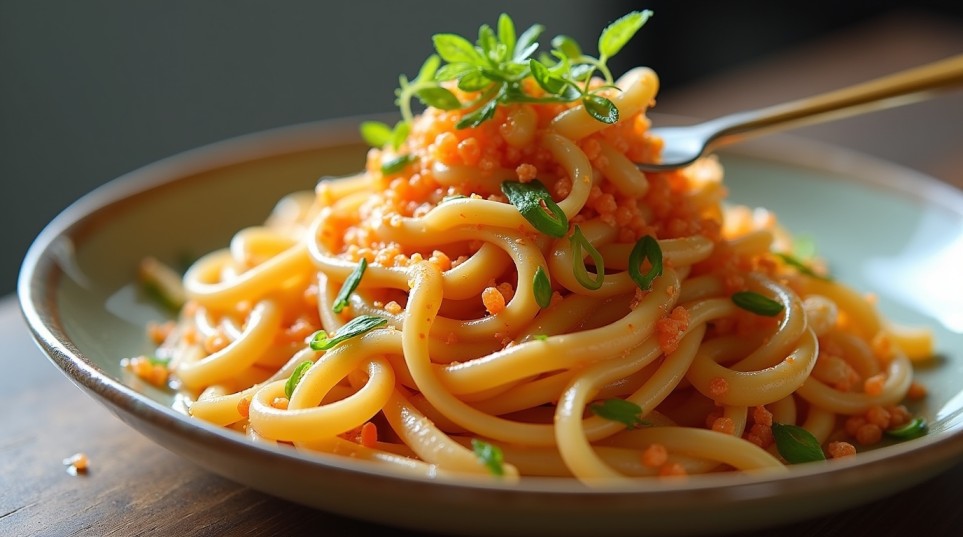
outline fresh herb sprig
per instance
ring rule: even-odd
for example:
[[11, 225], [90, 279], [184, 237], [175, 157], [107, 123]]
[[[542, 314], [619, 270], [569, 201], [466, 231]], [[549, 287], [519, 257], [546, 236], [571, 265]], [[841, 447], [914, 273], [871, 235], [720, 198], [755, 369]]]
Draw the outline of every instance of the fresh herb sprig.
[[[446, 110], [461, 110], [467, 112], [456, 125], [458, 129], [475, 127], [492, 118], [498, 105], [529, 102], [548, 103], [567, 103], [580, 100], [586, 111], [597, 120], [611, 125], [619, 120], [619, 111], [613, 102], [602, 94], [603, 90], [613, 87], [614, 78], [606, 63], [625, 46], [653, 14], [650, 10], [631, 12], [611, 23], [601, 32], [598, 42], [598, 57], [587, 56], [572, 38], [561, 35], [552, 40], [552, 50], [534, 57], [544, 27], [536, 23], [517, 36], [514, 22], [508, 14], [500, 14], [496, 30], [486, 24], [480, 26], [477, 40], [473, 43], [464, 37], [449, 33], [435, 34], [432, 39], [436, 53], [428, 57], [413, 80], [401, 75], [395, 101], [403, 117], [393, 127], [374, 121], [363, 123], [361, 129], [364, 138], [371, 146], [382, 147], [389, 144], [397, 151], [409, 134], [413, 119], [412, 100], [416, 99], [426, 106]], [[531, 77], [544, 93], [534, 94], [523, 83]], [[444, 85], [452, 83], [468, 96], [463, 100]], [[593, 88], [591, 81], [598, 72], [604, 84]]]

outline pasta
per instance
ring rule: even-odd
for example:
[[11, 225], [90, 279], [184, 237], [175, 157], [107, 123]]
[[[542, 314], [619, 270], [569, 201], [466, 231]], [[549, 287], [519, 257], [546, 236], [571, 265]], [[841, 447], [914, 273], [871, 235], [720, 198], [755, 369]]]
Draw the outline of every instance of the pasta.
[[[878, 442], [887, 430], [904, 430], [916, 421], [902, 403], [922, 389], [914, 381], [911, 360], [932, 352], [929, 332], [904, 332], [886, 322], [870, 298], [828, 277], [816, 258], [799, 258], [792, 250], [800, 245], [778, 224], [775, 214], [732, 204], [726, 198], [722, 166], [714, 156], [674, 172], [643, 173], [633, 163], [658, 158], [661, 141], [649, 133], [647, 111], [656, 102], [658, 76], [648, 67], [638, 67], [607, 84], [603, 76], [579, 86], [580, 98], [551, 98], [548, 74], [539, 78], [537, 65], [517, 83], [530, 98], [481, 101], [488, 89], [461, 89], [451, 80], [423, 86], [419, 98], [432, 105], [406, 123], [401, 143], [386, 141], [370, 151], [363, 172], [345, 178], [320, 180], [313, 192], [295, 192], [281, 200], [263, 225], [240, 230], [225, 248], [197, 259], [177, 286], [186, 299], [176, 321], [153, 329], [159, 344], [156, 360], [194, 418], [241, 432], [251, 440], [372, 461], [417, 476], [455, 475], [509, 481], [539, 475], [575, 478], [587, 484], [720, 471], [783, 472], [806, 446], [779, 441], [781, 433], [802, 431], [815, 442], [817, 454], [839, 457]], [[508, 43], [509, 28], [500, 19], [498, 39]], [[442, 102], [424, 87], [445, 88]], [[618, 119], [600, 120], [611, 103]], [[127, 365], [150, 373], [143, 359]]]

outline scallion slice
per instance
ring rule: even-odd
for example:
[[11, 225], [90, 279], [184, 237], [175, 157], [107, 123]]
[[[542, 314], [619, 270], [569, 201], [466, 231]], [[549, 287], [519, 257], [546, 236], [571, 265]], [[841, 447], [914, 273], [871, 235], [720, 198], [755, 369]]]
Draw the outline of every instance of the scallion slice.
[[477, 439], [472, 439], [471, 444], [474, 453], [489, 470], [494, 476], [504, 476], [504, 463], [503, 454], [500, 448], [487, 442]]
[[332, 337], [326, 331], [322, 330], [317, 331], [313, 336], [309, 344], [312, 349], [318, 351], [323, 350], [327, 350], [348, 339], [359, 336], [375, 328], [383, 326], [387, 324], [387, 319], [380, 317], [369, 315], [360, 315], [347, 323], [337, 330]]
[[290, 399], [296, 386], [298, 385], [306, 372], [315, 363], [311, 361], [304, 361], [297, 366], [285, 384], [285, 396]]
[[547, 274], [540, 265], [536, 270], [533, 279], [533, 292], [536, 303], [538, 304], [540, 308], [545, 308], [550, 305], [553, 291], [552, 290], [550, 281]]
[[732, 302], [743, 309], [758, 315], [767, 316], [775, 316], [782, 312], [784, 308], [782, 304], [758, 293], [750, 291], [735, 292], [731, 297]]
[[[628, 271], [630, 276], [643, 291], [650, 289], [655, 278], [661, 276], [663, 272], [663, 254], [660, 246], [657, 240], [651, 236], [647, 235], [638, 240], [630, 254]], [[651, 265], [649, 270], [644, 274], [641, 273], [641, 263], [647, 259]]]
[[641, 417], [643, 409], [637, 404], [624, 399], [617, 398], [613, 398], [589, 406], [589, 410], [594, 414], [606, 419], [622, 423], [631, 429], [651, 424]]
[[[572, 248], [573, 262], [573, 272], [576, 279], [583, 287], [592, 290], [596, 290], [602, 287], [605, 275], [604, 261], [601, 255], [588, 240], [584, 236], [577, 224], [570, 239]], [[595, 265], [596, 273], [595, 278], [590, 277], [585, 265], [582, 250], [584, 249], [592, 259]]]
[[558, 238], [563, 237], [568, 230], [568, 220], [566, 215], [554, 201], [545, 186], [536, 179], [526, 183], [514, 181], [504, 181], [501, 185], [501, 190], [511, 204], [515, 206], [526, 220], [541, 233]]
[[367, 262], [365, 258], [361, 258], [360, 262], [345, 281], [334, 302], [332, 308], [335, 313], [341, 313], [348, 304], [349, 296], [356, 290], [367, 267]]

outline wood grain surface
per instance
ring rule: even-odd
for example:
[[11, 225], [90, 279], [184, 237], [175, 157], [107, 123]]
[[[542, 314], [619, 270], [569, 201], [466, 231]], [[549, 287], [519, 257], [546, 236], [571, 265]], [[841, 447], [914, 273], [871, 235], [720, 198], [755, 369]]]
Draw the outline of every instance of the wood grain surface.
[[[413, 533], [343, 518], [270, 497], [211, 474], [140, 435], [67, 380], [33, 343], [13, 295], [0, 299], [0, 511], [0, 536], [45, 535], [135, 536], [140, 535], [417, 535]], [[855, 82], [893, 70], [963, 52], [963, 32], [934, 20], [887, 20], [777, 58], [771, 58], [703, 85], [669, 93], [657, 110], [702, 117], [798, 97]], [[963, 93], [909, 109], [809, 129], [802, 134], [882, 156], [963, 187]], [[963, 512], [959, 508], [960, 485], [963, 481], [963, 464], [939, 476], [894, 496], [855, 509], [749, 535], [809, 536], [900, 535], [963, 535]], [[69, 476], [61, 460], [77, 452], [87, 453], [91, 462], [89, 473]], [[767, 103], [747, 98], [764, 94]]]

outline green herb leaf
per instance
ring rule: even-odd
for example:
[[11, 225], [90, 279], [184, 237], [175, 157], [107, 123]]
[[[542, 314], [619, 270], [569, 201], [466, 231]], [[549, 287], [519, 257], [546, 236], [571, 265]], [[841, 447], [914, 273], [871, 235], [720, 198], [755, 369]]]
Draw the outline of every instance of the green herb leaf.
[[415, 156], [408, 154], [404, 155], [398, 156], [383, 163], [381, 167], [382, 174], [389, 175], [400, 172], [410, 164], [416, 160]]
[[337, 330], [332, 337], [326, 331], [322, 330], [317, 331], [313, 336], [309, 344], [310, 348], [317, 351], [323, 350], [327, 350], [348, 339], [356, 337], [376, 328], [387, 325], [387, 319], [380, 317], [369, 315], [360, 315], [347, 323]]
[[428, 57], [420, 69], [414, 83], [423, 83], [430, 82], [434, 77], [440, 65], [441, 60], [438, 56], [433, 54]]
[[499, 15], [498, 24], [498, 38], [501, 43], [505, 45], [508, 55], [513, 55], [514, 53], [516, 41], [516, 35], [513, 21], [510, 16], [505, 13]]
[[315, 363], [311, 361], [304, 361], [297, 366], [285, 384], [285, 396], [290, 399], [296, 386], [299, 384], [304, 375], [311, 366]]
[[492, 99], [482, 107], [463, 117], [456, 125], [456, 129], [473, 128], [479, 126], [480, 124], [494, 116], [495, 111], [497, 104], [496, 100]]
[[518, 39], [515, 46], [514, 56], [514, 60], [519, 62], [526, 61], [537, 49], [538, 45], [537, 41], [544, 30], [543, 26], [538, 24], [534, 24], [524, 31]]
[[536, 340], [541, 341], [545, 341], [549, 338], [547, 334], [536, 334], [531, 337]]
[[[641, 289], [645, 291], [650, 289], [653, 281], [663, 273], [663, 254], [660, 246], [657, 240], [651, 236], [647, 235], [638, 240], [630, 254], [628, 271], [630, 276]], [[641, 273], [641, 264], [647, 259], [650, 264], [650, 269], [644, 274]]]
[[538, 179], [525, 183], [514, 181], [504, 181], [501, 185], [501, 190], [511, 204], [515, 206], [526, 220], [541, 233], [558, 238], [563, 237], [568, 230], [568, 219], [564, 212], [554, 201], [546, 188]]
[[349, 296], [356, 290], [367, 267], [367, 262], [365, 258], [361, 258], [360, 262], [345, 281], [334, 302], [332, 308], [335, 313], [341, 313], [348, 304]]
[[433, 36], [433, 41], [435, 48], [438, 53], [446, 62], [453, 63], [463, 62], [476, 64], [480, 62], [482, 58], [468, 40], [455, 34], [437, 34]]
[[630, 13], [618, 19], [604, 29], [599, 38], [598, 47], [601, 59], [605, 59], [610, 58], [615, 55], [620, 51], [645, 23], [652, 14], [651, 10], [645, 10], [640, 12], [636, 11]]
[[782, 457], [791, 464], [796, 464], [827, 459], [818, 441], [810, 432], [803, 428], [795, 425], [788, 424], [772, 423], [772, 430], [777, 449]]
[[731, 297], [732, 302], [743, 309], [762, 316], [775, 316], [782, 312], [784, 308], [782, 304], [758, 293], [750, 291], [735, 292]]
[[594, 118], [602, 123], [611, 124], [617, 123], [619, 119], [619, 113], [617, 108], [611, 100], [596, 94], [587, 94], [582, 97], [582, 103], [586, 111]]
[[577, 42], [571, 37], [564, 35], [559, 35], [552, 39], [551, 43], [554, 48], [562, 53], [566, 57], [573, 60], [580, 58], [582, 55], [581, 49]]
[[499, 447], [484, 441], [476, 439], [472, 439], [471, 444], [474, 453], [490, 471], [494, 476], [503, 476], [505, 472], [504, 467], [503, 453]]
[[396, 150], [400, 147], [407, 137], [410, 131], [410, 123], [406, 121], [402, 120], [397, 122], [392, 132], [391, 143], [392, 147]]
[[427, 87], [416, 92], [415, 95], [425, 105], [444, 110], [453, 110], [461, 108], [462, 104], [452, 92], [442, 87]]
[[589, 406], [589, 410], [596, 415], [609, 420], [622, 423], [630, 429], [642, 427], [651, 423], [641, 418], [643, 409], [634, 402], [618, 398], [604, 400], [602, 403], [595, 403]]
[[816, 273], [813, 269], [798, 258], [790, 254], [784, 253], [776, 253], [774, 254], [787, 264], [793, 267], [798, 271], [803, 274], [810, 277], [826, 281], [830, 281], [832, 279], [826, 276]]
[[375, 121], [366, 121], [361, 123], [360, 130], [362, 136], [366, 143], [373, 147], [382, 147], [391, 141], [393, 133], [392, 129], [384, 123]]
[[[573, 256], [573, 273], [577, 281], [584, 287], [591, 290], [596, 290], [601, 288], [605, 278], [604, 260], [601, 255], [587, 239], [583, 235], [578, 225], [576, 225], [570, 240]], [[583, 248], [592, 259], [595, 266], [596, 274], [594, 279], [589, 276], [584, 261]]]
[[435, 79], [439, 81], [448, 81], [458, 79], [468, 74], [477, 70], [475, 65], [468, 63], [450, 63], [440, 68], [435, 75]]
[[547, 67], [535, 59], [530, 59], [530, 65], [531, 73], [536, 82], [547, 92], [554, 95], [559, 94], [564, 90], [567, 85], [565, 81], [552, 75]]
[[533, 280], [533, 292], [536, 303], [538, 304], [540, 308], [547, 308], [551, 303], [552, 295], [553, 293], [548, 275], [540, 265], [536, 270]]
[[902, 440], [914, 439], [925, 435], [928, 431], [928, 424], [925, 419], [917, 417], [905, 424], [897, 428], [886, 430], [885, 433], [889, 436]]

